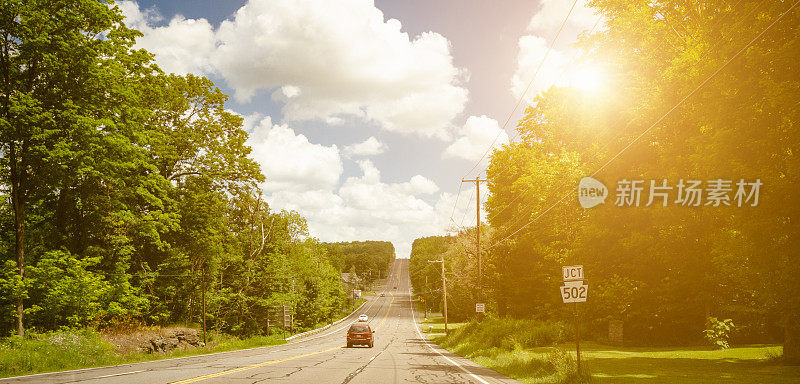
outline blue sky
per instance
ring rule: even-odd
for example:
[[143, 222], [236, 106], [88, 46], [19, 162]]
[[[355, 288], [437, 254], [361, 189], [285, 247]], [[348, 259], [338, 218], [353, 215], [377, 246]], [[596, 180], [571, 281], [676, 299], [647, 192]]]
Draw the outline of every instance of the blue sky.
[[[407, 257], [414, 237], [445, 234], [453, 225], [474, 226], [474, 191], [465, 184], [456, 203], [460, 181], [499, 134], [498, 144], [506, 143], [520, 114], [514, 116], [504, 134], [499, 131], [540, 62], [573, 1], [561, 0], [491, 2], [472, 0], [425, 1], [421, 0], [345, 0], [333, 2], [327, 0], [167, 1], [144, 0], [119, 2], [128, 24], [144, 33], [137, 46], [151, 50], [164, 71], [208, 76], [231, 97], [229, 109], [244, 116], [254, 154], [268, 180], [262, 187], [272, 208], [296, 210], [308, 219], [311, 235], [323, 241], [388, 240], [394, 243], [400, 257]], [[573, 44], [579, 32], [591, 28], [598, 19], [580, 0], [525, 100], [556, 82], [563, 86], [579, 68]], [[468, 176], [473, 177], [484, 168], [480, 166]]]

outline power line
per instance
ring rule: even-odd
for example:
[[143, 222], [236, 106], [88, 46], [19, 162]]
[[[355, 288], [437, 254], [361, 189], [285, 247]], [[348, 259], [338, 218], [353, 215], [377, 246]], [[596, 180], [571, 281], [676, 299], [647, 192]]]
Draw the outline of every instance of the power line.
[[463, 225], [464, 222], [467, 214], [471, 205], [472, 197], [474, 195], [475, 189], [471, 190], [470, 196], [468, 200], [468, 204], [466, 208], [464, 209], [464, 213], [462, 217], [461, 223], [459, 226], [459, 227], [464, 228]]
[[549, 47], [538, 66], [527, 86], [519, 98], [516, 104], [503, 125], [502, 129], [498, 133], [490, 145], [477, 162], [462, 178], [466, 178], [470, 173], [476, 169], [491, 150], [500, 136], [505, 132], [506, 127], [508, 124], [529, 90], [547, 57], [554, 46], [569, 17], [578, 1], [579, 0], [575, 0], [552, 41]]
[[[517, 200], [523, 195], [518, 193], [517, 196], [503, 208], [500, 212], [496, 213], [493, 217], [496, 217], [507, 209]], [[740, 18], [738, 22], [734, 25], [737, 26], [743, 22], [746, 18], [753, 14], [756, 10], [760, 8], [761, 3], [760, 3], [752, 9], [744, 18]], [[702, 63], [702, 59], [712, 52], [714, 48], [709, 48], [706, 52], [692, 67], [694, 67]], [[522, 218], [522, 214], [509, 220], [510, 224], [507, 226], [512, 227]], [[614, 140], [610, 140], [605, 142], [599, 152], [604, 151]], [[495, 179], [505, 173], [509, 168], [503, 168], [498, 174], [493, 176]], [[533, 205], [536, 201], [531, 201], [520, 210], [523, 211]], [[570, 181], [564, 181], [556, 190], [560, 189]], [[592, 30], [597, 26], [602, 17], [602, 15], [597, 21], [593, 27]], [[519, 130], [511, 140], [513, 141], [520, 134]], [[733, 7], [739, 4], [743, 0], [739, 0]], [[622, 137], [622, 133], [616, 137], [617, 138]], [[562, 75], [567, 71], [565, 71], [560, 74]], [[731, 29], [732, 31], [735, 27]]]
[[[499, 212], [493, 215], [495, 218], [507, 209], [518, 199], [523, 195], [519, 194], [510, 202]], [[589, 34], [592, 34], [602, 19], [602, 14], [594, 24], [592, 28], [590, 29]], [[509, 168], [502, 168], [499, 173], [492, 177], [496, 179], [501, 175], [505, 173]], [[553, 84], [557, 84], [561, 79], [567, 71], [566, 69], [560, 73], [559, 76]], [[517, 130], [513, 137], [509, 139], [509, 143], [513, 142], [519, 135], [521, 131]], [[572, 61], [573, 65], [577, 60], [580, 51], [577, 51], [573, 57]]]
[[[601, 171], [628, 149], [637, 142], [645, 135], [694, 94], [711, 80], [733, 61], [737, 58], [750, 46], [761, 37], [787, 14], [795, 8], [800, 2], [800, 0], [798, 0], [760, 33], [743, 47], [734, 55], [670, 109], [652, 124], [593, 173], [590, 176], [594, 176]], [[486, 250], [493, 248], [516, 234], [523, 229], [536, 221], [565, 199], [570, 194], [575, 191], [569, 190], [545, 210], [530, 221], [502, 239], [487, 247]]]
[[453, 218], [455, 214], [455, 212], [460, 195], [463, 183], [459, 183], [459, 187], [456, 196], [452, 212], [451, 213], [450, 220], [454, 225], [458, 226], [457, 222], [456, 224]]

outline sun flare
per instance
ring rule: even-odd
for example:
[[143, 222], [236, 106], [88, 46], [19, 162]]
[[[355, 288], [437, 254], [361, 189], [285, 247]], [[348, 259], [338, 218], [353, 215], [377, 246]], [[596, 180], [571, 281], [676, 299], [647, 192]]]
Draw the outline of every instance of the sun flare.
[[601, 69], [593, 66], [586, 66], [577, 69], [572, 75], [570, 83], [571, 86], [582, 90], [586, 92], [594, 93], [603, 89], [605, 85], [605, 77]]

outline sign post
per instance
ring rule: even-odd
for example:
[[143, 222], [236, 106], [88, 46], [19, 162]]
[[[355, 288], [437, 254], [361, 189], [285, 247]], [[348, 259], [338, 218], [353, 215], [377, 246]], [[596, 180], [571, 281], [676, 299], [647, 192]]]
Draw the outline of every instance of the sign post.
[[580, 344], [579, 321], [579, 313], [577, 303], [586, 301], [588, 293], [588, 285], [583, 283], [584, 273], [582, 264], [574, 266], [566, 266], [562, 267], [562, 274], [564, 286], [560, 287], [562, 299], [563, 303], [574, 303], [575, 330], [576, 334], [576, 353], [577, 369], [580, 374]]
[[285, 340], [286, 337], [286, 328], [293, 328], [293, 323], [292, 306], [280, 305], [276, 306], [272, 306], [268, 307], [267, 326], [268, 335], [270, 326], [281, 327], [283, 334]]

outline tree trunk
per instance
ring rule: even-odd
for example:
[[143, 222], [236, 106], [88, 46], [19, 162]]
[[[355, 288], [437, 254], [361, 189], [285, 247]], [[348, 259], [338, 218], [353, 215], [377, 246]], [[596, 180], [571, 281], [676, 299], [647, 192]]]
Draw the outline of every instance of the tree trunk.
[[783, 347], [783, 360], [785, 365], [800, 365], [800, 317], [795, 314], [790, 314], [787, 318], [787, 323], [785, 327], [785, 335]]
[[[24, 275], [25, 263], [24, 259], [25, 247], [25, 222], [24, 201], [21, 201], [18, 191], [13, 191], [12, 196], [15, 219], [15, 252], [18, 274], [22, 282], [24, 282]], [[19, 336], [24, 336], [23, 315], [24, 317], [23, 295], [21, 292], [17, 299], [17, 332]]]
[[[11, 171], [11, 191], [12, 207], [14, 212], [15, 244], [15, 254], [20, 281], [24, 283], [25, 257], [25, 194], [24, 190], [25, 180], [25, 164], [20, 164], [20, 156], [17, 152], [16, 144], [11, 143], [9, 153], [9, 160]], [[17, 332], [19, 336], [24, 336], [24, 305], [23, 301], [24, 293], [24, 288], [17, 298]]]
[[[795, 294], [788, 296], [784, 329], [783, 358], [783, 363], [787, 365], [800, 365], [800, 298]], [[789, 282], [790, 292], [796, 292], [800, 284], [796, 268], [790, 270]]]

